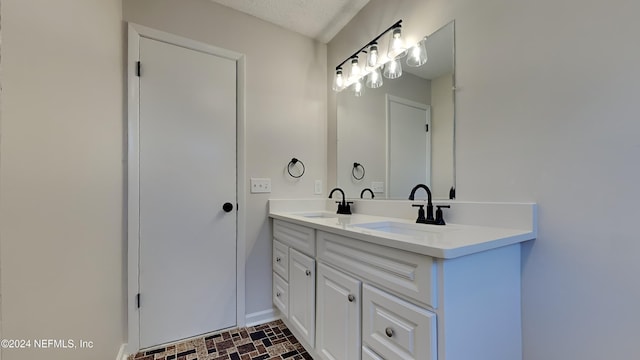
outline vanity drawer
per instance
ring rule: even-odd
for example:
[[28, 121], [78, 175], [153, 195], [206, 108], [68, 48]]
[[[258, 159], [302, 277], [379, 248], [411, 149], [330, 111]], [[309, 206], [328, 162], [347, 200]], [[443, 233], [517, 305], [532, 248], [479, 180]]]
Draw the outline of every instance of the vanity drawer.
[[280, 311], [282, 316], [285, 318], [288, 318], [289, 312], [289, 294], [288, 283], [275, 273], [273, 273], [273, 288], [272, 290], [273, 302]]
[[279, 241], [309, 256], [315, 256], [315, 231], [314, 229], [280, 220], [274, 219], [273, 224], [273, 233], [275, 238]]
[[318, 246], [318, 257], [328, 263], [352, 273], [363, 279], [367, 282], [376, 284], [407, 298], [414, 300], [418, 303], [437, 308], [436, 283], [436, 267], [433, 258], [426, 256], [358, 240], [318, 230], [317, 236]]
[[288, 267], [289, 251], [289, 247], [274, 239], [273, 244], [273, 259], [272, 263], [273, 271], [282, 277], [285, 281], [288, 280]]
[[436, 321], [436, 314], [407, 302], [369, 285], [364, 284], [363, 289], [363, 310], [362, 329], [363, 343], [386, 360], [437, 360]]

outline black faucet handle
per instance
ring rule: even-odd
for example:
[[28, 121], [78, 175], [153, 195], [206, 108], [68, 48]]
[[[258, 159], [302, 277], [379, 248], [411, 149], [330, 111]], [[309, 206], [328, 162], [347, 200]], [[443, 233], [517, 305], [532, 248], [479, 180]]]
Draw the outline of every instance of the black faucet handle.
[[416, 223], [426, 223], [425, 213], [424, 208], [424, 204], [412, 204], [413, 207], [419, 207], [418, 213], [418, 217], [416, 221]]
[[434, 224], [437, 225], [445, 225], [445, 221], [444, 221], [442, 208], [450, 208], [450, 205], [436, 205], [437, 210], [436, 211], [436, 216]]
[[350, 204], [353, 204], [353, 202], [338, 201], [334, 201], [338, 204], [338, 207], [337, 214], [351, 215], [352, 213], [350, 208]]

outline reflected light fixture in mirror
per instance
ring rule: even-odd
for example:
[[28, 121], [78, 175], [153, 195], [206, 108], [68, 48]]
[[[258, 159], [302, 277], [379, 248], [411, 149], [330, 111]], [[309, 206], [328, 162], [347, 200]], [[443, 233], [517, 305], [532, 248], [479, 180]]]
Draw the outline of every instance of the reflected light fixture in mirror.
[[383, 84], [383, 80], [381, 72], [379, 67], [371, 71], [367, 76], [366, 82], [366, 86], [373, 89], [381, 87]]
[[363, 83], [362, 78], [356, 79], [352, 86], [353, 91], [355, 96], [358, 97], [362, 96], [364, 91], [364, 87]]
[[394, 79], [399, 78], [402, 74], [402, 68], [401, 63], [399, 59], [396, 59], [391, 61], [384, 65], [384, 69], [383, 76], [389, 79]]
[[406, 62], [408, 66], [413, 67], [418, 67], [424, 65], [428, 60], [426, 47], [425, 42], [426, 44], [426, 38], [424, 38], [409, 50]]

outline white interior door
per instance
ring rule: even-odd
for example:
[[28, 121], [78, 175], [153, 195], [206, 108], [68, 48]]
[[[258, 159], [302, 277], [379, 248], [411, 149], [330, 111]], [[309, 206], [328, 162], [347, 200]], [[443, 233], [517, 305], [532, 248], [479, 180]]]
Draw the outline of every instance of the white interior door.
[[[141, 66], [139, 101], [139, 233], [140, 348], [146, 348], [236, 325], [236, 61], [147, 38], [141, 36], [139, 46]], [[233, 204], [233, 211], [223, 212], [223, 203]]]
[[[421, 183], [431, 187], [431, 131], [430, 106], [391, 96], [387, 96], [388, 162], [387, 166], [388, 176], [389, 197], [393, 199], [407, 198], [411, 190], [416, 184]], [[421, 192], [417, 197], [427, 196]]]

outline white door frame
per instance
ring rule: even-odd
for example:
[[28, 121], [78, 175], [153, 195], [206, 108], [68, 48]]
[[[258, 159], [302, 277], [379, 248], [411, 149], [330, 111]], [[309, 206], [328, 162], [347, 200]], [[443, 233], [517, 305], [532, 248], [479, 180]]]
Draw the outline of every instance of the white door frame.
[[245, 55], [136, 24], [128, 23], [128, 45], [127, 74], [128, 118], [127, 149], [128, 157], [127, 184], [128, 256], [128, 292], [127, 296], [128, 324], [128, 334], [127, 353], [132, 354], [140, 350], [139, 326], [140, 314], [137, 307], [136, 296], [139, 290], [139, 178], [139, 159], [137, 155], [139, 151], [139, 78], [136, 74], [137, 63], [139, 59], [139, 40], [143, 37], [203, 52], [236, 61], [237, 67], [237, 107], [236, 112], [237, 150], [237, 219], [236, 232], [237, 236], [236, 247], [237, 264], [236, 275], [236, 297], [237, 305], [236, 324], [240, 327], [245, 325], [245, 263], [246, 241], [246, 190], [245, 117]]

